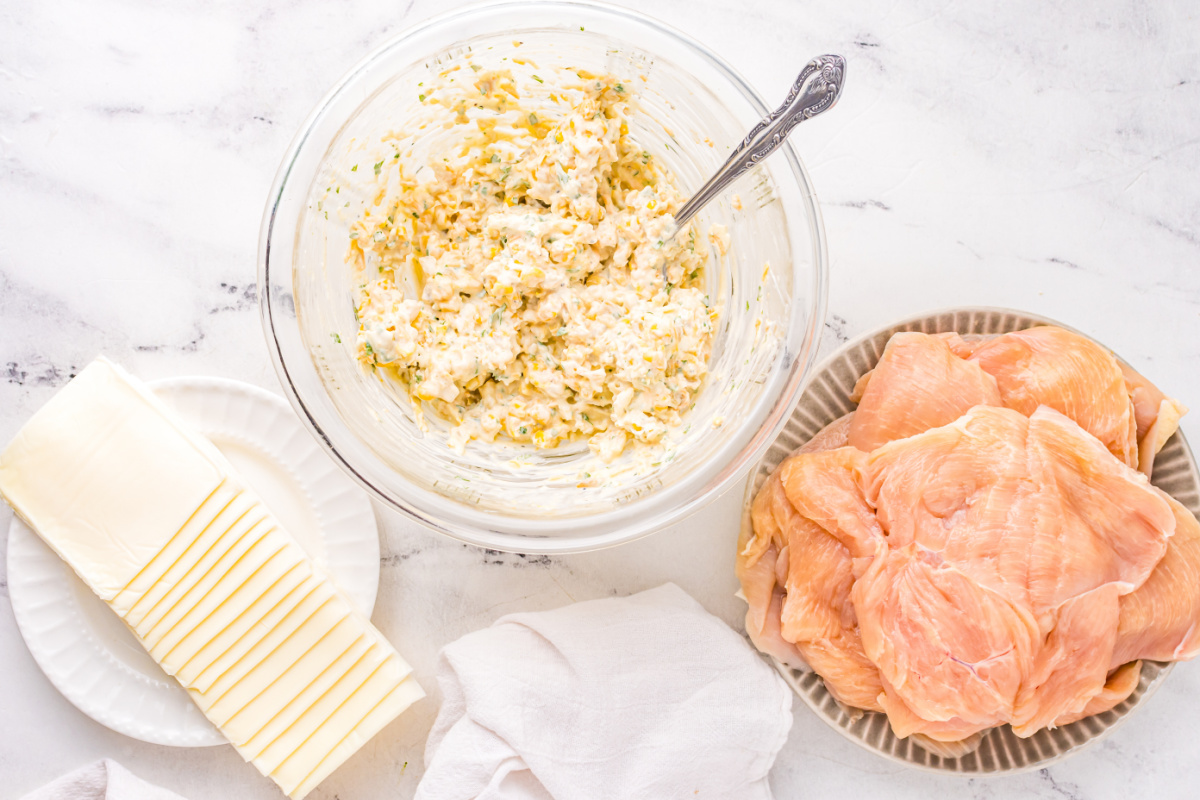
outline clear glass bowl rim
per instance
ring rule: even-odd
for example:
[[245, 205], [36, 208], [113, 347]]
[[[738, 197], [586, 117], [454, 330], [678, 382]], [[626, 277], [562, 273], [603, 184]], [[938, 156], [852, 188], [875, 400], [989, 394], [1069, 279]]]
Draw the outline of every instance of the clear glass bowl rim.
[[[380, 502], [429, 528], [463, 542], [488, 549], [533, 554], [559, 554], [592, 551], [636, 540], [674, 523], [700, 509], [744, 476], [758, 461], [790, 417], [815, 362], [827, 309], [828, 273], [826, 234], [812, 181], [790, 142], [785, 142], [774, 157], [786, 159], [801, 192], [811, 245], [812, 275], [808, 282], [809, 312], [799, 352], [791, 354], [785, 346], [780, 357], [791, 356], [792, 366], [788, 380], [767, 420], [732, 460], [686, 501], [634, 524], [592, 535], [577, 537], [530, 537], [448, 523], [432, 517], [412, 503], [369, 481], [335, 446], [305, 402], [290, 375], [276, 331], [271, 278], [271, 243], [283, 194], [296, 160], [317, 124], [357, 77], [406, 41], [462, 19], [499, 12], [517, 15], [548, 8], [619, 17], [652, 29], [694, 53], [737, 88], [747, 102], [764, 117], [770, 109], [742, 75], [702, 43], [660, 21], [636, 11], [592, 0], [500, 0], [472, 4], [431, 17], [388, 38], [358, 62], [324, 95], [304, 121], [285, 152], [270, 191], [260, 229], [257, 272], [260, 317], [274, 368], [287, 398], [307, 430], [346, 473]], [[280, 284], [291, 288], [291, 262], [277, 268], [290, 274]], [[797, 288], [806, 283], [795, 274]]]

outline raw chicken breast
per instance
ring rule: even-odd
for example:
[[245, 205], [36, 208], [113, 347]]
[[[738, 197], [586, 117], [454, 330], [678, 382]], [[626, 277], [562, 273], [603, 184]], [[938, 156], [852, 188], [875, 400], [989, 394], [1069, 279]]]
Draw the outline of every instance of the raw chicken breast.
[[[899, 736], [918, 732], [935, 739], [960, 736], [1009, 721], [1018, 735], [1027, 736], [1067, 714], [1080, 712], [1105, 686], [1117, 635], [1118, 599], [1145, 581], [1164, 553], [1176, 522], [1170, 508], [1139, 474], [1116, 461], [1099, 441], [1061, 414], [1042, 406], [1028, 419], [1013, 410], [978, 406], [950, 425], [877, 448], [862, 471], [865, 497], [886, 531], [887, 550], [853, 586], [852, 595], [867, 656], [878, 665], [888, 687], [885, 702]], [[797, 508], [801, 501], [789, 490], [789, 498]]]
[[735, 570], [741, 586], [741, 592], [748, 605], [745, 627], [752, 642], [761, 651], [792, 667], [802, 667], [805, 662], [794, 644], [783, 639], [779, 630], [784, 596], [781, 575], [786, 579], [787, 555], [780, 524], [776, 519], [777, 509], [785, 526], [795, 513], [783, 494], [777, 469], [756, 496], [750, 510], [750, 524], [743, 524]]
[[[949, 423], [974, 405], [1003, 405], [1030, 416], [1039, 405], [1047, 405], [1071, 418], [1102, 441], [1119, 458], [1150, 476], [1154, 458], [1177, 428], [1187, 409], [1088, 338], [1051, 325], [999, 336], [961, 336], [957, 334], [897, 333], [889, 342], [878, 365], [859, 380], [851, 398], [860, 404], [851, 428], [849, 444], [867, 451], [893, 440]], [[999, 396], [993, 391], [989, 377], [994, 378]], [[983, 376], [969, 365], [979, 366]]]
[[1103, 445], [1074, 422], [1058, 412], [1042, 406], [1029, 419], [1028, 459], [1030, 476], [1036, 486], [1038, 510], [1029, 574], [1030, 603], [1045, 629], [1046, 616], [1067, 601], [1108, 583], [1116, 584], [1122, 596], [1142, 585], [1166, 553], [1168, 540], [1176, 529], [1176, 516], [1162, 493], [1151, 487], [1145, 476], [1110, 458]]
[[895, 549], [914, 544], [967, 575], [973, 582], [1016, 603], [1028, 606], [1031, 539], [1035, 534], [1034, 486], [1029, 479], [1025, 455], [1028, 419], [1008, 409], [979, 406], [951, 424], [877, 449], [869, 456], [863, 474], [864, 495], [886, 532], [888, 546]]
[[785, 586], [786, 594], [781, 611], [781, 631], [784, 639], [793, 642], [808, 665], [822, 676], [831, 694], [843, 704], [868, 710], [882, 710], [878, 700], [882, 690], [877, 669], [864, 653], [850, 596], [853, 580], [851, 559], [845, 547], [813, 522], [801, 517], [789, 532], [789, 570]]
[[815, 523], [844, 546], [852, 558], [871, 557], [884, 545], [883, 530], [873, 511], [866, 503], [859, 482], [859, 475], [867, 460], [866, 454], [852, 447], [845, 447], [834, 450], [801, 454], [788, 460], [781, 468], [781, 483], [788, 500], [796, 512]]
[[974, 349], [969, 359], [996, 379], [1004, 405], [1029, 416], [1040, 406], [1045, 405], [1067, 416], [1102, 442], [1108, 450], [1127, 465], [1137, 467], [1137, 427], [1133, 408], [1120, 365], [1111, 353], [1085, 337], [1053, 326], [1044, 326], [1002, 335]]
[[1032, 669], [1023, 682], [1009, 721], [1015, 734], [1026, 738], [1061, 717], [1082, 711], [1104, 688], [1117, 632], [1119, 586], [1114, 583], [1106, 583], [1090, 591], [1067, 600], [1056, 610], [1053, 627], [1034, 658]]
[[885, 702], [897, 736], [921, 733], [935, 740], [958, 739], [1009, 720], [1024, 676], [1031, 668], [1041, 633], [1026, 601], [1029, 546], [1011, 537], [1031, 536], [1036, 509], [1024, 464], [1028, 420], [1011, 410], [978, 406], [953, 424], [884, 446], [871, 454], [863, 476], [866, 499], [887, 531], [887, 549], [855, 584], [852, 593], [867, 656], [878, 665], [888, 688]]
[[[876, 667], [864, 655], [849, 597], [852, 561], [845, 546], [813, 521], [800, 515], [786, 497], [782, 476], [804, 474], [821, 476], [822, 472], [795, 468], [809, 458], [823, 464], [841, 462], [843, 474], [863, 455], [851, 449], [835, 450], [832, 462], [823, 450], [844, 445], [849, 422], [848, 416], [827, 427], [771, 474], [751, 506], [749, 526], [744, 526], [737, 564], [737, 572], [748, 607], [746, 627], [755, 646], [790, 666], [809, 665], [824, 677], [833, 696], [846, 705], [869, 710], [882, 710], [877, 700], [882, 691]], [[854, 480], [843, 475], [842, 488], [857, 492]], [[792, 559], [791, 553], [803, 554], [800, 559]]]
[[832, 695], [846, 705], [885, 712], [897, 737], [914, 736], [937, 752], [966, 753], [989, 727], [1009, 723], [1020, 737], [1111, 709], [1127, 698], [1138, 686], [1141, 660], [1179, 660], [1200, 654], [1200, 523], [1187, 509], [1148, 483], [1154, 455], [1176, 428], [1184, 408], [1088, 339], [1058, 328], [1044, 327], [993, 338], [903, 333], [892, 337], [877, 367], [855, 387], [861, 404], [782, 463], [755, 498], [739, 545], [738, 572], [748, 604], [747, 627], [759, 649], [807, 664], [821, 675]]
[[[1034, 619], [1024, 609], [996, 593], [983, 588], [927, 550], [911, 543], [875, 559], [865, 574], [853, 585], [852, 596], [859, 620], [865, 652], [886, 681], [884, 703], [897, 736], [921, 733], [938, 740], [956, 740], [1006, 721], [1011, 716], [1015, 699], [1039, 638]], [[915, 713], [892, 716], [898, 703]], [[954, 723], [948, 728], [937, 723]]]
[[1138, 469], [1148, 476], [1152, 474], [1154, 459], [1179, 426], [1180, 419], [1189, 410], [1176, 400], [1168, 397], [1145, 378], [1128, 366], [1122, 365], [1123, 374], [1127, 390], [1133, 403], [1137, 427], [1138, 449]]
[[1154, 421], [1139, 442], [1139, 469], [1149, 478], [1152, 474], [1155, 458], [1178, 428], [1182, 416], [1187, 413], [1188, 409], [1173, 399], [1167, 398], [1162, 401]]
[[834, 450], [799, 454], [789, 459], [781, 468], [781, 484], [798, 515], [787, 531], [789, 563], [781, 625], [784, 638], [794, 643], [809, 665], [822, 676], [832, 695], [845, 704], [870, 710], [881, 710], [878, 699], [882, 691], [877, 669], [864, 653], [849, 592], [854, 581], [854, 556], [869, 555], [882, 545], [882, 531], [863, 499], [856, 474], [867, 456], [854, 448], [846, 447]]
[[1176, 529], [1176, 517], [1159, 492], [1150, 487], [1145, 476], [1116, 461], [1096, 439], [1066, 417], [1043, 406], [1032, 415], [1029, 426], [1029, 459], [1031, 477], [1038, 488], [1038, 531], [1031, 554], [1029, 581], [1031, 606], [1047, 636], [1036, 660], [1034, 672], [1024, 681], [1012, 722], [1015, 734], [1026, 737], [1064, 716], [1080, 713], [1104, 688], [1112, 663], [1119, 616], [1119, 598], [1143, 585], [1162, 558]]
[[1142, 661], [1136, 661], [1124, 665], [1112, 672], [1100, 693], [1096, 694], [1081, 711], [1064, 715], [1055, 720], [1052, 727], [1063, 726], [1087, 717], [1110, 710], [1128, 698], [1139, 685]]
[[896, 333], [889, 341], [877, 366], [860, 380], [854, 394], [861, 398], [850, 426], [849, 445], [868, 452], [890, 441], [907, 437], [952, 422], [975, 405], [1000, 405], [1001, 397], [995, 380], [974, 364], [956, 356], [944, 337], [912, 332]]
[[[788, 531], [792, 530], [799, 516], [786, 497], [780, 478], [781, 472], [789, 461], [785, 461], [768, 479], [755, 497], [739, 538], [738, 556], [735, 569], [742, 587], [742, 595], [748, 604], [746, 627], [751, 640], [759, 650], [773, 656], [788, 666], [803, 667], [806, 662], [794, 642], [784, 639], [781, 634], [781, 617], [785, 598], [784, 587], [788, 573]], [[840, 447], [845, 445], [851, 415], [845, 415], [819, 432], [793, 455]]]
[[1170, 539], [1164, 556], [1145, 583], [1132, 593], [1121, 598], [1118, 637], [1111, 662], [1112, 667], [1137, 659], [1164, 661], [1190, 659], [1200, 654], [1200, 524], [1190, 511], [1164, 493], [1160, 493], [1171, 509], [1176, 520], [1175, 533]]
[[1158, 416], [1162, 402], [1169, 399], [1165, 394], [1140, 374], [1127, 365], [1120, 365], [1127, 392], [1133, 404], [1137, 429], [1136, 435], [1139, 441], [1144, 437]]

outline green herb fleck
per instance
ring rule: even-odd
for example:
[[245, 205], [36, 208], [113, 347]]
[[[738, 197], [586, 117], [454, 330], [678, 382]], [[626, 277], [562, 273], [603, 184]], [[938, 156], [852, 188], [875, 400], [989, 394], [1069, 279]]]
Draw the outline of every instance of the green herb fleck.
[[356, 163], [351, 169], [350, 171], [352, 172], [356, 172], [358, 168], [358, 166]]
[[339, 333], [333, 332], [331, 336], [337, 344], [341, 344], [342, 342]]
[[374, 164], [374, 173], [377, 177], [380, 173], [384, 160], [380, 160], [380, 161]]
[[615, 91], [618, 93], [624, 93], [625, 90], [622, 84], [619, 83], [614, 86]]
[[538, 120], [537, 115], [534, 113], [529, 113], [528, 120], [531, 125], [538, 125]]
[[544, 80], [540, 77], [538, 75], [534, 74], [532, 78], [539, 83], [544, 83]]
[[355, 231], [350, 233], [348, 237], [352, 240], [356, 240], [357, 239], [359, 234]]
[[364, 351], [374, 359], [374, 352], [372, 347], [369, 342], [363, 342]]
[[419, 101], [424, 102], [425, 98], [426, 100], [426, 95], [424, 94], [419, 94]]
[[497, 154], [492, 154], [491, 158], [489, 159], [490, 163], [497, 163], [501, 160], [499, 155]]

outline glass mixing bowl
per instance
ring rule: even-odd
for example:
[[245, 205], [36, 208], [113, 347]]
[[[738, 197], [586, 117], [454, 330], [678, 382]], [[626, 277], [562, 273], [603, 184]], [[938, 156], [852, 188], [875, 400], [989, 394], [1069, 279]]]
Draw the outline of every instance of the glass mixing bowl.
[[[462, 455], [446, 445], [447, 426], [430, 413], [423, 431], [405, 390], [356, 361], [355, 269], [345, 261], [350, 225], [373, 196], [367, 177], [382, 136], [429, 112], [419, 97], [435, 75], [456, 66], [511, 68], [522, 83], [522, 71], [564, 66], [618, 75], [640, 86], [629, 133], [673, 175], [685, 197], [697, 189], [768, 109], [741, 77], [707, 48], [656, 21], [627, 10], [585, 2], [511, 2], [472, 7], [432, 19], [387, 42], [352, 69], [317, 106], [291, 144], [272, 188], [260, 234], [259, 287], [264, 327], [278, 374], [301, 419], [344, 469], [383, 502], [450, 536], [488, 548], [531, 553], [583, 551], [628, 541], [678, 520], [716, 496], [758, 460], [790, 415], [816, 351], [826, 297], [826, 257], [822, 222], [808, 175], [788, 145], [702, 211], [697, 221], [701, 231], [716, 223], [727, 225], [732, 244], [726, 258], [713, 253], [705, 289], [722, 307], [706, 384], [666, 444], [649, 454], [633, 447], [611, 465], [601, 464], [582, 442], [541, 450], [507, 440], [470, 443]], [[454, 131], [431, 124], [407, 141], [417, 158]]]

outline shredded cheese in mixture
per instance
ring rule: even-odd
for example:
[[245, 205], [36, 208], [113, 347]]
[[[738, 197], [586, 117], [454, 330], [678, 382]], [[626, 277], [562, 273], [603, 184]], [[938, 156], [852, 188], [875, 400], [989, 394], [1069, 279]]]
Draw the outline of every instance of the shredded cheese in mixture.
[[[423, 94], [421, 101], [441, 105], [461, 135], [453, 148], [414, 170], [396, 152], [374, 166], [379, 195], [351, 228], [351, 256], [363, 274], [357, 301], [359, 359], [377, 369], [386, 368], [407, 387], [419, 412], [420, 400], [454, 423], [449, 443], [461, 451], [471, 439], [490, 441], [501, 435], [546, 449], [580, 437], [605, 461], [618, 456], [631, 440], [653, 445], [691, 408], [704, 380], [718, 311], [702, 289], [708, 248], [691, 225], [669, 239], [682, 198], [669, 178], [629, 135], [627, 121], [631, 99], [628, 85], [611, 77], [571, 71], [569, 85], [556, 72], [547, 107], [529, 111], [510, 72], [479, 70]], [[723, 253], [729, 244], [724, 229], [714, 225], [708, 237]]]

